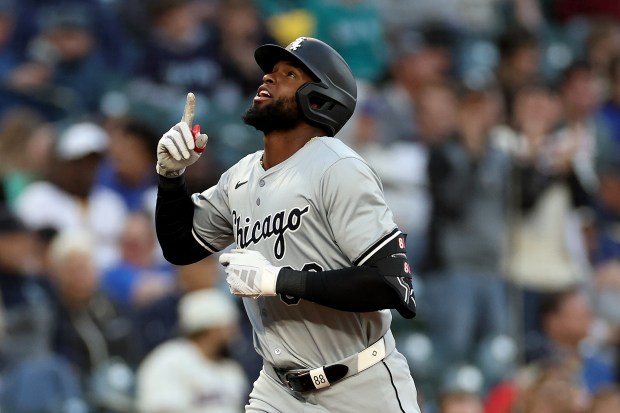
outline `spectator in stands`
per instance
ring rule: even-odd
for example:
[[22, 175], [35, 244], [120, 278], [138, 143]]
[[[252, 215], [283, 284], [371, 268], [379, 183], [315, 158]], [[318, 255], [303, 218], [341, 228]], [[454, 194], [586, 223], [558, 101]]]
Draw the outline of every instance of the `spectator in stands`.
[[597, 82], [592, 66], [588, 62], [578, 61], [566, 67], [559, 80], [559, 93], [563, 107], [563, 116], [558, 134], [559, 144], [567, 150], [573, 152], [572, 160], [577, 177], [587, 191], [591, 194], [595, 192], [598, 182], [596, 170], [598, 164], [608, 149], [612, 141], [610, 126], [598, 113], [604, 97], [600, 86]]
[[322, 0], [306, 2], [306, 6], [314, 18], [314, 30], [309, 35], [320, 39], [331, 45], [339, 52], [348, 63], [359, 84], [358, 87], [370, 87], [384, 78], [388, 60], [387, 38], [383, 20], [380, 17], [378, 6], [375, 1], [361, 0], [344, 0], [340, 1]]
[[85, 229], [97, 240], [96, 262], [99, 268], [105, 268], [117, 262], [119, 258], [118, 241], [127, 213], [123, 202], [119, 195], [108, 189], [93, 185], [95, 176], [108, 144], [108, 135], [100, 126], [89, 122], [74, 124], [62, 132], [55, 147], [47, 179], [33, 183], [24, 190], [15, 203], [16, 212], [31, 229], [38, 229], [44, 227], [52, 227], [59, 231], [71, 229]]
[[137, 309], [136, 314], [136, 322], [140, 343], [140, 353], [142, 357], [149, 353], [153, 348], [178, 334], [178, 319], [177, 308], [181, 297], [187, 293], [192, 291], [216, 287], [219, 283], [218, 260], [210, 257], [191, 265], [176, 267], [176, 284], [174, 289], [161, 297]]
[[610, 18], [598, 18], [591, 22], [584, 41], [585, 55], [586, 60], [591, 64], [594, 75], [599, 85], [604, 90], [605, 98], [608, 89], [611, 70], [611, 64], [614, 58], [620, 54], [620, 27], [617, 20]]
[[19, 65], [19, 59], [15, 52], [11, 47], [11, 43], [15, 30], [15, 22], [16, 20], [15, 7], [12, 0], [0, 0], [0, 80], [0, 91], [3, 91], [0, 95], [0, 116], [3, 116], [5, 111], [15, 104], [14, 100], [11, 98], [9, 90], [11, 81], [10, 76]]
[[[590, 258], [594, 268], [593, 278], [596, 297], [596, 310], [608, 328], [610, 337], [615, 340], [616, 352], [620, 347], [620, 241], [616, 235], [620, 224], [620, 147], [610, 151], [607, 158], [599, 167], [599, 185], [597, 195], [593, 202], [591, 209], [591, 219], [589, 235], [590, 247]], [[620, 377], [620, 357], [617, 357], [616, 364], [617, 377]]]
[[[233, 164], [240, 158], [262, 148], [262, 136], [255, 130], [240, 121], [239, 114], [246, 110], [248, 99], [256, 94], [259, 83], [256, 79], [262, 79], [263, 73], [254, 60], [254, 50], [261, 45], [276, 42], [269, 34], [252, 0], [231, 0], [220, 4], [215, 20], [218, 30], [218, 38], [219, 60], [222, 66], [222, 79], [223, 85], [213, 97], [213, 104], [209, 114], [208, 128], [210, 135], [210, 142], [217, 153], [220, 163], [227, 168]], [[213, 167], [213, 163], [211, 159], [208, 163]]]
[[7, 70], [15, 63], [15, 57], [9, 47], [14, 32], [15, 24], [15, 8], [12, 0], [2, 0], [0, 3], [0, 74], [5, 75]]
[[245, 103], [245, 96], [255, 95], [257, 87], [257, 79], [261, 79], [263, 73], [257, 65], [253, 57], [253, 53], [257, 46], [268, 43], [276, 43], [276, 41], [269, 33], [258, 13], [255, 3], [251, 0], [232, 0], [221, 4], [216, 15], [216, 21], [219, 32], [219, 40], [220, 60], [223, 67], [223, 75], [225, 79], [231, 81], [239, 90], [240, 96]]
[[[467, 363], [477, 363], [475, 356], [481, 343], [493, 337], [510, 333], [506, 284], [502, 273], [503, 241], [506, 234], [506, 214], [510, 164], [507, 156], [491, 144], [491, 128], [497, 123], [497, 93], [491, 90], [466, 92], [459, 100], [457, 135], [430, 147], [428, 165], [429, 187], [432, 205], [427, 247], [422, 263], [418, 268], [424, 280], [424, 310], [426, 326], [445, 368]], [[487, 382], [493, 379], [489, 376], [485, 376]]]
[[599, 166], [599, 185], [598, 196], [593, 204], [592, 213], [594, 234], [592, 242], [591, 259], [594, 265], [598, 266], [612, 261], [616, 261], [620, 260], [620, 242], [615, 235], [615, 231], [620, 223], [620, 148], [610, 154], [615, 157], [609, 159]]
[[438, 406], [439, 408], [438, 413], [483, 413], [483, 405], [479, 395], [465, 391], [459, 391], [455, 390], [446, 392], [440, 395]]
[[95, 184], [111, 189], [123, 198], [126, 207], [129, 211], [154, 210], [156, 198], [156, 174], [152, 167], [153, 160], [156, 156], [156, 150], [158, 135], [153, 129], [140, 120], [129, 117], [128, 118], [110, 119], [106, 125], [110, 140], [107, 154], [100, 167]]
[[[140, 358], [144, 357], [158, 345], [177, 336], [179, 332], [178, 325], [177, 309], [181, 297], [190, 292], [205, 289], [217, 288], [222, 280], [223, 276], [216, 256], [210, 256], [203, 260], [191, 265], [176, 267], [177, 272], [176, 276], [177, 282], [175, 290], [149, 304], [138, 309], [135, 323], [140, 343]], [[235, 338], [234, 344], [230, 346], [231, 356], [240, 363], [244, 370], [248, 385], [253, 383], [262, 367], [262, 360], [253, 349], [251, 326], [244, 311], [241, 311], [240, 323], [240, 333]], [[236, 303], [238, 307], [243, 306], [239, 299]]]
[[557, 412], [574, 413], [581, 413], [587, 408], [588, 400], [588, 396], [578, 381], [573, 380], [570, 371], [570, 367], [566, 364], [555, 362], [549, 362], [538, 369], [534, 369], [530, 377], [523, 383], [516, 404], [516, 410], [525, 413], [553, 413]]
[[[98, 48], [95, 34], [92, 29], [93, 23], [88, 14], [79, 8], [59, 6], [49, 11], [40, 27], [40, 31], [29, 46], [30, 59], [43, 65], [50, 71], [49, 86], [41, 90], [41, 97], [53, 105], [57, 105], [67, 116], [76, 116], [96, 112], [105, 89], [107, 75], [110, 71], [101, 52]], [[46, 88], [53, 93], [48, 97]]]
[[[404, 116], [399, 122], [389, 116], [384, 119], [380, 108], [378, 112], [361, 115], [358, 129], [354, 135], [353, 148], [364, 156], [377, 172], [382, 181], [386, 198], [391, 206], [396, 222], [408, 235], [408, 256], [413, 266], [417, 268], [426, 248], [428, 223], [430, 219], [431, 202], [428, 187], [427, 165], [429, 148], [440, 143], [454, 134], [456, 128], [458, 104], [455, 90], [447, 82], [431, 82], [421, 87], [417, 93], [415, 108], [410, 115], [416, 117], [406, 124]], [[381, 133], [389, 133], [387, 119], [392, 119], [394, 136], [381, 136]], [[399, 135], [397, 130], [409, 129], [411, 135]]]
[[179, 304], [180, 330], [181, 336], [163, 343], [152, 351], [140, 365], [137, 377], [137, 405], [139, 410], [144, 413], [166, 412], [187, 413], [199, 411], [225, 413], [241, 412], [245, 403], [246, 380], [241, 366], [227, 356], [227, 348], [236, 331], [239, 316], [237, 307], [231, 298], [215, 289], [204, 289], [191, 292], [183, 296]]
[[45, 175], [48, 165], [55, 137], [52, 126], [44, 122], [42, 118], [35, 112], [26, 107], [10, 110], [3, 116], [0, 122], [0, 186], [5, 196], [5, 202], [11, 207], [22, 192], [30, 183], [42, 179]]
[[620, 222], [620, 144], [611, 149], [605, 155], [606, 159], [599, 164], [598, 171], [599, 184], [597, 194], [591, 205], [591, 226], [593, 231], [591, 239], [590, 252], [590, 258], [595, 267], [613, 261], [620, 261], [620, 242], [614, 234]]
[[421, 96], [422, 91], [429, 85], [447, 82], [452, 66], [452, 56], [450, 52], [452, 43], [450, 31], [436, 29], [418, 30], [410, 28], [404, 28], [391, 42], [392, 56], [389, 69], [389, 79], [380, 92], [378, 98], [369, 102], [371, 114], [375, 116], [377, 124], [376, 131], [378, 142], [407, 141], [416, 140], [418, 133], [416, 112], [419, 104], [428, 100]]
[[[187, 92], [191, 91], [203, 102], [209, 102], [211, 96], [217, 94], [218, 88], [223, 86], [222, 79], [222, 69], [219, 59], [217, 35], [214, 24], [205, 24], [201, 15], [195, 12], [195, 0], [149, 0], [146, 5], [150, 27], [148, 37], [144, 42], [135, 75], [128, 84], [127, 93], [135, 115], [140, 118], [147, 120], [158, 130], [177, 117], [175, 104], [184, 102]], [[204, 106], [205, 113], [202, 118], [206, 118], [209, 106]], [[197, 119], [201, 118], [197, 113]]]
[[605, 388], [598, 391], [593, 395], [587, 413], [614, 413], [620, 411], [620, 388], [616, 385]]
[[98, 246], [88, 233], [78, 230], [60, 231], [49, 247], [50, 272], [53, 290], [56, 298], [55, 313], [57, 322], [53, 336], [53, 350], [70, 361], [78, 373], [83, 386], [90, 391], [94, 374], [115, 358], [119, 358], [125, 365], [137, 365], [136, 352], [136, 343], [130, 318], [128, 314], [110, 300], [100, 289], [101, 274], [94, 264], [94, 257]]
[[608, 79], [608, 94], [605, 102], [600, 109], [600, 114], [609, 126], [612, 139], [617, 145], [620, 145], [620, 53], [611, 61]]
[[120, 263], [113, 266], [104, 272], [101, 282], [101, 288], [110, 298], [118, 304], [130, 308], [145, 307], [172, 291], [175, 285], [175, 269], [162, 259], [156, 239], [153, 217], [148, 212], [134, 212], [127, 217], [119, 242], [121, 257]]
[[582, 345], [586, 338], [590, 336], [594, 317], [593, 307], [585, 291], [577, 286], [572, 286], [561, 291], [547, 295], [541, 303], [540, 311], [544, 334], [546, 339], [545, 347], [541, 349], [539, 360], [554, 359], [569, 367], [570, 379], [576, 382], [583, 383], [585, 389], [591, 394], [615, 382], [614, 360], [606, 355], [603, 347], [595, 348], [594, 351], [585, 352]]
[[25, 226], [6, 205], [0, 203], [0, 298], [3, 306], [4, 334], [0, 344], [0, 366], [8, 369], [24, 360], [40, 357], [48, 353], [50, 348], [50, 337], [53, 326], [51, 293], [46, 279], [42, 277], [36, 235]]
[[113, 9], [97, 0], [64, 0], [51, 2], [47, 0], [13, 0], [16, 22], [15, 33], [11, 46], [22, 59], [27, 58], [28, 45], [37, 37], [48, 22], [47, 19], [62, 14], [69, 16], [82, 16], [92, 23], [90, 27], [95, 38], [96, 46], [104, 55], [106, 67], [112, 68], [115, 72], [124, 71], [131, 63], [131, 56], [130, 43], [118, 15], [114, 14]]
[[[538, 307], [541, 296], [547, 292], [561, 290], [583, 279], [585, 274], [577, 257], [572, 252], [567, 239], [575, 236], [575, 231], [569, 232], [571, 219], [579, 208], [587, 205], [587, 193], [576, 176], [572, 160], [574, 155], [573, 148], [564, 148], [555, 134], [558, 121], [561, 115], [561, 106], [556, 92], [542, 83], [533, 83], [519, 89], [514, 96], [512, 116], [504, 125], [495, 129], [495, 143], [511, 156], [513, 165], [510, 199], [511, 204], [508, 226], [509, 230], [505, 260], [506, 276], [517, 293], [512, 303], [517, 331], [523, 335], [526, 347], [540, 340], [541, 328]], [[526, 358], [529, 350], [525, 348]]]
[[512, 104], [514, 94], [522, 87], [536, 81], [540, 80], [541, 76], [541, 49], [540, 42], [536, 35], [528, 29], [520, 26], [510, 26], [504, 30], [497, 40], [496, 46], [499, 52], [499, 59], [496, 69], [496, 81], [504, 96], [503, 103], [505, 112], [505, 116], [508, 120], [512, 115]]
[[[31, 4], [32, 8], [25, 10], [26, 3], [40, 3], [37, 0], [18, 2], [16, 27], [20, 30], [15, 37], [17, 43], [22, 44], [21, 48], [14, 44], [14, 50], [21, 55], [19, 59], [20, 65], [7, 76], [9, 90], [14, 104], [25, 104], [35, 107], [48, 120], [59, 120], [72, 116], [80, 116], [98, 111], [100, 100], [109, 84], [109, 80], [115, 76], [114, 65], [108, 61], [97, 37], [96, 22], [100, 17], [92, 14], [92, 5], [85, 2], [67, 2], [51, 4]], [[115, 63], [122, 60], [122, 48], [116, 50]], [[25, 11], [28, 13], [29, 22], [23, 21]]]

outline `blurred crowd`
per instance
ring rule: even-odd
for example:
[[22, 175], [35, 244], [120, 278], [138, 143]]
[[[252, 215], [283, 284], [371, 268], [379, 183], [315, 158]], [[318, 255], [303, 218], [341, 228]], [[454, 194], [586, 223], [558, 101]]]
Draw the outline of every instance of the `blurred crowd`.
[[262, 148], [261, 135], [240, 121], [263, 77], [252, 53], [261, 43], [287, 44], [299, 36], [320, 37], [343, 55], [358, 80], [358, 104], [352, 119], [337, 136], [365, 157], [382, 179], [385, 195], [401, 230], [407, 234], [419, 312], [412, 322], [394, 314], [393, 329], [400, 349], [409, 360], [424, 413], [620, 413], [620, 2], [611, 0], [0, 0], [0, 411], [8, 413], [241, 412], [261, 363], [253, 349], [251, 331], [241, 303], [226, 291], [217, 257], [179, 268], [164, 261], [153, 229], [156, 193], [155, 152], [159, 136], [180, 119], [187, 91], [197, 95], [196, 118], [209, 137], [207, 153], [186, 173], [189, 190], [197, 193], [216, 183], [220, 174], [244, 155]]

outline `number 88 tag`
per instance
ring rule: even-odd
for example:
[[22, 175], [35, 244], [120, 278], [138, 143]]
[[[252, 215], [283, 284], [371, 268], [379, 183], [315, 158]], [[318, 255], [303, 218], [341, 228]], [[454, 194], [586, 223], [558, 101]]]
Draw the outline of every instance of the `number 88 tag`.
[[319, 389], [330, 386], [330, 384], [325, 374], [323, 367], [320, 367], [309, 371], [310, 376], [312, 380], [313, 384], [316, 389]]

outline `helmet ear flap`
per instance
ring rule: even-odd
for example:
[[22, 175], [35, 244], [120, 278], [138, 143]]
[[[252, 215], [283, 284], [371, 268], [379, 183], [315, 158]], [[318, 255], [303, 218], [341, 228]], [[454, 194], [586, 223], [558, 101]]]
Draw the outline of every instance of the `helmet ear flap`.
[[330, 96], [336, 91], [321, 83], [310, 82], [303, 85], [297, 90], [296, 95], [297, 101], [304, 116], [308, 122], [323, 129], [327, 132], [327, 136], [333, 137], [341, 128], [344, 124], [352, 115], [351, 106], [344, 105], [340, 102], [346, 102], [347, 98], [353, 101], [353, 107], [355, 104], [355, 100], [349, 96]]

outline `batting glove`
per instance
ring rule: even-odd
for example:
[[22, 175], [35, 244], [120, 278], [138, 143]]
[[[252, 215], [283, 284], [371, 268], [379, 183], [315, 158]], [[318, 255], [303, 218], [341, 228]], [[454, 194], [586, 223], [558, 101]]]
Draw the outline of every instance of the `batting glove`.
[[188, 93], [182, 120], [165, 133], [159, 141], [157, 149], [157, 164], [156, 169], [158, 174], [167, 177], [175, 177], [180, 175], [184, 172], [186, 167], [191, 165], [196, 162], [204, 150], [209, 136], [200, 132], [200, 126], [196, 125], [192, 128], [195, 111], [195, 97], [193, 93]]
[[220, 263], [224, 266], [227, 276], [226, 280], [229, 286], [231, 293], [237, 296], [257, 298], [261, 296], [272, 296], [276, 295], [276, 284], [278, 275], [281, 267], [274, 267], [260, 252], [243, 249], [232, 249], [230, 252], [222, 254], [219, 259]]

